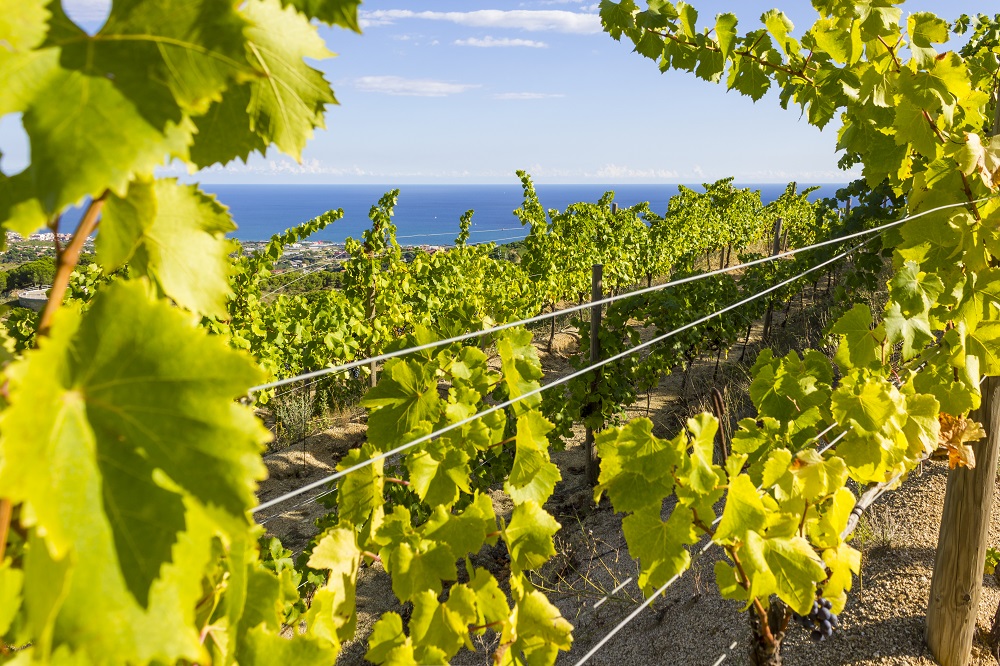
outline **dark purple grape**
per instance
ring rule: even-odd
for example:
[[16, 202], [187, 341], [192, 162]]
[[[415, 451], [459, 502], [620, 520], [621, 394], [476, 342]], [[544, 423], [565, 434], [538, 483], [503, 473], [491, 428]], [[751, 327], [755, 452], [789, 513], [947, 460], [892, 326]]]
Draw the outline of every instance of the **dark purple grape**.
[[821, 598], [814, 601], [810, 613], [804, 616], [793, 614], [794, 619], [809, 632], [813, 641], [822, 641], [833, 635], [834, 629], [840, 625], [837, 617], [832, 611], [832, 602], [827, 599]]

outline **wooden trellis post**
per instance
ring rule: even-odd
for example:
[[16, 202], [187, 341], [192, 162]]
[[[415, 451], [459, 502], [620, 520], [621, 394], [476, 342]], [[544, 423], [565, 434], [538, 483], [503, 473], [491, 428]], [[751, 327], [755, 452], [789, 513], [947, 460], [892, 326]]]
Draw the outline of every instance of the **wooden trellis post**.
[[928, 646], [941, 666], [964, 666], [969, 663], [979, 606], [988, 536], [992, 516], [1000, 437], [1000, 377], [988, 377], [983, 384], [981, 407], [970, 414], [970, 418], [983, 424], [987, 436], [972, 446], [976, 461], [974, 469], [956, 468], [949, 473], [927, 612], [926, 638]]

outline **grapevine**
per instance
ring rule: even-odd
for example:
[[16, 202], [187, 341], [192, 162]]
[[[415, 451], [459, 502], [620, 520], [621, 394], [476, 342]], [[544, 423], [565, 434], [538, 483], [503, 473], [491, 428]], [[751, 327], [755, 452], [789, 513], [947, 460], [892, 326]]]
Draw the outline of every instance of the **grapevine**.
[[[362, 401], [369, 411], [368, 440], [340, 462], [335, 511], [298, 571], [278, 543], [263, 542], [251, 520], [268, 432], [241, 399], [251, 387], [527, 316], [586, 296], [591, 263], [604, 263], [608, 288], [618, 292], [663, 275], [680, 276], [748, 253], [780, 214], [794, 247], [905, 211], [909, 215], [957, 204], [896, 226], [859, 264], [892, 259], [888, 304], [880, 311], [862, 303], [845, 309], [828, 331], [838, 347], [833, 360], [815, 350], [757, 357], [750, 392], [758, 417], [741, 422], [728, 460], [714, 461], [715, 419], [701, 413], [672, 438], [658, 438], [645, 418], [604, 428], [596, 440], [602, 463], [595, 499], [606, 495], [619, 513], [644, 591], [660, 590], [691, 564], [690, 548], [706, 535], [727, 554], [715, 569], [721, 593], [750, 610], [755, 663], [778, 663], [784, 629], [794, 612], [824, 636], [845, 604], [861, 556], [844, 539], [857, 500], [846, 486], [893, 483], [942, 444], [957, 464], [974, 464], [966, 448], [982, 431], [964, 415], [980, 405], [979, 378], [999, 372], [1000, 290], [997, 225], [1000, 147], [994, 135], [995, 27], [987, 18], [949, 23], [925, 11], [904, 18], [897, 4], [816, 3], [817, 21], [800, 35], [780, 10], [764, 13], [761, 27], [741, 34], [731, 13], [702, 28], [691, 4], [602, 0], [603, 28], [664, 69], [682, 69], [758, 100], [771, 88], [819, 128], [839, 116], [842, 165], [862, 165], [862, 211], [839, 220], [792, 187], [770, 211], [726, 180], [681, 193], [661, 217], [644, 205], [617, 209], [612, 197], [546, 212], [523, 172], [524, 203], [516, 213], [528, 230], [519, 264], [495, 259], [492, 247], [467, 243], [471, 213], [463, 217], [453, 250], [404, 261], [391, 219], [398, 192], [389, 192], [371, 209], [372, 228], [351, 243], [341, 292], [265, 299], [261, 286], [286, 244], [337, 220], [335, 210], [274, 239], [262, 253], [230, 259], [233, 222], [226, 208], [196, 187], [155, 173], [173, 159], [195, 170], [277, 148], [297, 159], [336, 97], [310, 61], [330, 56], [315, 21], [358, 31], [357, 0], [146, 1], [116, 2], [104, 27], [92, 36], [66, 16], [59, 0], [6, 0], [0, 25], [0, 114], [21, 113], [33, 152], [24, 172], [0, 175], [0, 220], [6, 232], [59, 231], [67, 208], [84, 201], [84, 221], [58, 255], [50, 300], [38, 319], [14, 318], [0, 347], [4, 387], [0, 412], [0, 663], [331, 663], [356, 632], [357, 579], [363, 567], [381, 566], [411, 617], [388, 611], [374, 624], [366, 657], [373, 663], [447, 662], [485, 631], [496, 634], [495, 662], [549, 664], [572, 646], [572, 627], [527, 575], [550, 560], [559, 523], [544, 507], [561, 475], [549, 456], [549, 436], [579, 416], [605, 426], [635, 390], [694, 354], [730, 347], [748, 319], [706, 320], [735, 294], [790, 281], [797, 263], [787, 260], [730, 280], [692, 282], [632, 304], [669, 344], [621, 368], [588, 415], [579, 390], [559, 423], [542, 394], [542, 371], [529, 331], [519, 328], [392, 359]], [[472, 469], [496, 450], [507, 456], [499, 475], [513, 509], [500, 516]], [[610, 310], [608, 349], [624, 357], [633, 341], [624, 306]], [[500, 578], [473, 563], [471, 555], [502, 541], [510, 557], [510, 573]], [[77, 267], [83, 242], [96, 232], [97, 269]], [[971, 27], [974, 39], [959, 54], [939, 46]], [[817, 449], [816, 437], [836, 425], [844, 429], [835, 448]], [[682, 321], [709, 324], [684, 337], [667, 336]], [[387, 502], [386, 484], [399, 481], [409, 493]], [[386, 478], [388, 457], [404, 471], [406, 479]], [[699, 318], [677, 316], [686, 304], [697, 304]], [[678, 501], [665, 522], [661, 509], [671, 495]]]
[[[835, 382], [831, 363], [819, 354], [757, 359], [751, 391], [759, 418], [745, 420], [734, 437], [734, 458], [727, 464], [728, 496], [715, 541], [726, 548], [731, 564], [719, 564], [717, 575], [722, 594], [752, 605], [756, 639], [750, 655], [755, 663], [780, 663], [781, 634], [773, 623], [787, 613], [768, 611], [776, 603], [805, 616], [821, 586], [835, 613], [842, 607], [860, 556], [839, 537], [855, 498], [844, 486], [847, 480], [873, 484], [906, 473], [944, 437], [942, 423], [979, 406], [979, 375], [996, 373], [994, 328], [997, 295], [988, 285], [994, 246], [991, 221], [997, 200], [980, 201], [996, 190], [994, 146], [988, 139], [995, 56], [938, 52], [936, 45], [949, 39], [949, 23], [927, 12], [915, 13], [901, 23], [902, 11], [892, 3], [875, 14], [853, 5], [815, 4], [820, 17], [801, 38], [793, 36], [794, 25], [777, 9], [761, 16], [762, 27], [740, 35], [734, 14], [720, 14], [711, 28], [698, 28], [698, 10], [686, 3], [658, 3], [641, 10], [633, 1], [605, 1], [600, 8], [605, 29], [615, 39], [627, 38], [641, 55], [729, 87], [758, 101], [771, 86], [779, 87], [782, 106], [797, 103], [810, 123], [822, 128], [838, 113], [843, 123], [838, 144], [844, 165], [861, 164], [868, 188], [887, 188], [914, 213], [948, 203], [967, 202], [967, 209], [914, 219], [889, 236], [895, 274], [889, 282], [889, 303], [878, 318], [867, 305], [856, 304], [830, 328], [840, 343], [835, 360], [840, 376]], [[822, 457], [802, 445], [802, 438], [831, 421], [850, 428], [835, 450]], [[647, 571], [661, 561], [677, 562], [676, 546], [640, 555], [634, 538], [629, 546]], [[728, 517], [740, 524], [735, 532], [723, 529]]]

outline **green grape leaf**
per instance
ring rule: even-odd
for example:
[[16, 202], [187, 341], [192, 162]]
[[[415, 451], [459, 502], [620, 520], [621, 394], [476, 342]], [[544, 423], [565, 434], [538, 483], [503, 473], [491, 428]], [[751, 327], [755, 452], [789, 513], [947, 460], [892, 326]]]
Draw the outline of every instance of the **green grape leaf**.
[[949, 38], [949, 32], [948, 23], [930, 12], [915, 12], [907, 17], [907, 31], [911, 37], [909, 47], [917, 66], [923, 67], [931, 64], [938, 54], [931, 44], [941, 44], [947, 42]]
[[722, 517], [713, 537], [714, 542], [722, 544], [732, 544], [744, 541], [748, 531], [762, 532], [766, 525], [767, 513], [759, 493], [748, 476], [740, 475], [731, 480], [726, 502]]
[[[63, 45], [63, 63], [70, 53], [87, 63], [86, 70], [94, 76], [105, 70], [113, 73], [116, 86], [129, 92], [131, 98], [139, 89], [167, 104], [173, 101], [182, 108], [195, 114], [203, 113], [213, 101], [218, 101], [232, 80], [249, 78], [253, 72], [245, 57], [247, 21], [233, 5], [206, 0], [176, 5], [127, 0], [115, 3], [107, 20], [97, 35], [80, 44], [59, 40]], [[137, 103], [139, 107], [152, 101], [148, 98]], [[174, 115], [174, 123], [180, 116]]]
[[[24, 598], [31, 601], [24, 606], [31, 635], [39, 637], [35, 647], [40, 657], [53, 651], [53, 641], [58, 652], [75, 651], [85, 663], [99, 662], [109, 654], [123, 655], [137, 663], [200, 659], [203, 652], [197, 631], [191, 626], [190, 612], [204, 595], [201, 581], [204, 570], [215, 557], [210, 541], [213, 534], [218, 534], [218, 525], [193, 503], [187, 505], [185, 532], [180, 533], [172, 550], [169, 562], [164, 563], [148, 591], [148, 603], [142, 608], [129, 586], [118, 563], [111, 521], [101, 509], [101, 490], [95, 480], [94, 465], [85, 454], [94, 452], [91, 447], [76, 460], [72, 478], [72, 492], [61, 491], [58, 498], [72, 502], [63, 512], [75, 514], [70, 551], [60, 561], [51, 557], [51, 545], [40, 539], [31, 538], [25, 557]], [[73, 446], [83, 450], [82, 439], [73, 439]], [[59, 487], [53, 486], [47, 489], [48, 499], [57, 499], [51, 491]], [[94, 596], [94, 586], [100, 586], [101, 594]], [[53, 623], [58, 623], [58, 634], [52, 631]], [[119, 618], [117, 622], [108, 622], [110, 617]]]
[[[503, 332], [497, 344], [497, 350], [500, 355], [504, 381], [511, 399], [517, 398], [540, 387], [539, 380], [543, 375], [537, 352], [532, 343], [533, 335], [523, 327]], [[518, 416], [539, 405], [541, 401], [541, 395], [536, 394], [522, 400], [513, 406], [514, 415]]]
[[898, 33], [898, 28], [902, 12], [898, 7], [894, 7], [891, 3], [878, 0], [858, 7], [858, 16], [862, 31], [862, 36], [865, 41], [872, 41], [880, 37], [884, 37]]
[[436, 594], [442, 591], [442, 581], [453, 581], [457, 579], [456, 558], [448, 544], [428, 542], [422, 542], [415, 548], [405, 541], [394, 548], [383, 547], [379, 553], [386, 569], [392, 576], [392, 585], [394, 593], [402, 601], [410, 600], [421, 591], [430, 590]]
[[664, 53], [664, 38], [651, 31], [644, 31], [642, 37], [635, 43], [635, 51], [648, 58], [658, 61]]
[[[362, 526], [376, 510], [380, 510], [384, 502], [383, 493], [385, 480], [384, 467], [385, 461], [382, 459], [358, 469], [343, 477], [339, 482], [336, 490], [339, 521], [358, 527]], [[365, 460], [373, 459], [377, 454], [377, 449], [371, 442], [367, 442], [360, 448], [349, 451], [336, 466], [338, 471], [350, 468]]]
[[[691, 455], [681, 459], [681, 465], [677, 477], [679, 482], [678, 497], [684, 501], [684, 495], [691, 493], [700, 496], [711, 495], [719, 483], [719, 469], [712, 464], [715, 446], [715, 436], [718, 430], [718, 421], [711, 414], [703, 413], [687, 420], [687, 429], [691, 436]], [[675, 440], [683, 441], [685, 437], [683, 432], [678, 434]]]
[[[495, 577], [484, 569], [477, 569], [468, 585], [476, 594], [476, 605], [478, 617], [476, 623], [481, 626], [496, 623], [505, 623], [510, 613], [506, 595], [500, 587]], [[479, 634], [485, 633], [485, 628], [475, 631]]]
[[[572, 645], [572, 625], [562, 617], [560, 612], [542, 593], [535, 590], [529, 590], [520, 595], [512, 615], [516, 622], [505, 625], [501, 637], [501, 645], [511, 644], [509, 648], [504, 652], [501, 666], [520, 664], [554, 664], [559, 651], [568, 651]], [[523, 663], [519, 656], [523, 653], [525, 658]]]
[[442, 437], [426, 443], [406, 458], [406, 466], [410, 473], [411, 487], [421, 500], [432, 506], [452, 506], [458, 499], [461, 491], [470, 492], [469, 478], [470, 474], [469, 463], [470, 457], [467, 452], [455, 447], [455, 437]]
[[[861, 99], [877, 108], [889, 108], [895, 106], [893, 102], [893, 93], [896, 87], [897, 74], [891, 70], [887, 71], [883, 68], [871, 66], [865, 68], [860, 78], [860, 87], [859, 91]], [[858, 51], [863, 47], [859, 40], [856, 45], [860, 47]], [[845, 126], [845, 132], [849, 127]], [[858, 128], [850, 128], [855, 130]]]
[[934, 156], [939, 145], [934, 130], [924, 115], [924, 110], [904, 97], [895, 107], [893, 125], [896, 131], [895, 138], [896, 143], [900, 145], [910, 144], [919, 153], [926, 156]]
[[603, 28], [614, 40], [620, 40], [623, 33], [630, 31], [635, 27], [634, 15], [639, 9], [633, 0], [622, 0], [618, 3], [611, 0], [600, 0], [600, 14]]
[[734, 14], [730, 13], [719, 13], [716, 18], [716, 36], [721, 53], [724, 58], [730, 58], [737, 35], [736, 27], [738, 20]]
[[890, 295], [894, 302], [899, 304], [901, 313], [909, 317], [917, 316], [926, 313], [944, 291], [944, 284], [938, 276], [921, 271], [915, 262], [907, 261], [896, 273], [893, 278], [889, 281]]
[[358, 7], [362, 0], [282, 0], [282, 5], [295, 7], [299, 11], [309, 17], [314, 18], [331, 25], [337, 25], [351, 30], [360, 34], [361, 30], [358, 18]]
[[478, 553], [486, 541], [495, 542], [496, 536], [488, 537], [497, 531], [497, 522], [490, 497], [477, 491], [472, 502], [458, 515], [451, 514], [442, 505], [435, 506], [433, 513], [423, 527], [423, 536], [428, 539], [448, 544], [455, 557], [462, 557], [469, 553]]
[[[252, 23], [246, 30], [246, 54], [242, 57], [262, 73], [260, 77], [230, 89], [221, 103], [213, 106], [206, 115], [195, 119], [197, 133], [190, 157], [199, 168], [240, 158], [245, 161], [251, 151], [260, 150], [273, 143], [282, 151], [298, 159], [315, 128], [324, 128], [323, 116], [325, 105], [337, 103], [329, 84], [321, 72], [307, 65], [304, 59], [322, 60], [332, 55], [309, 20], [290, 6], [282, 7], [280, 0], [249, 0], [242, 11]], [[314, 0], [294, 0], [312, 5]], [[334, 12], [341, 2], [332, 5]]]
[[[31, 145], [31, 165], [10, 180], [10, 189], [0, 200], [0, 217], [12, 229], [27, 234], [46, 224], [46, 220], [87, 196], [95, 197], [108, 190], [122, 195], [135, 175], [150, 175], [169, 155], [185, 159], [194, 128], [185, 114], [203, 112], [235, 80], [247, 78], [255, 71], [246, 59], [245, 21], [233, 5], [207, 0], [194, 1], [180, 6], [133, 1], [115, 3], [110, 16], [98, 34], [90, 37], [66, 18], [58, 4], [48, 6], [53, 15], [48, 45], [35, 52], [22, 52], [0, 59], [0, 88], [5, 89], [5, 103], [0, 103], [0, 115], [20, 111]], [[64, 104], [52, 105], [52, 99], [64, 100]]]
[[1000, 374], [1000, 321], [994, 320], [980, 323], [966, 334], [966, 344], [967, 352], [979, 359], [980, 371], [985, 375], [995, 375]]
[[856, 428], [849, 432], [837, 445], [837, 455], [844, 460], [851, 478], [857, 481], [878, 483], [886, 481], [895, 473], [902, 471], [902, 463], [906, 454], [906, 442], [902, 440], [902, 435], [892, 437], [876, 433], [865, 433]]
[[693, 523], [693, 514], [679, 505], [672, 512], [667, 521], [661, 521], [659, 507], [646, 507], [626, 517], [622, 522], [622, 529], [632, 557], [640, 562], [639, 586], [648, 592], [661, 586], [673, 577], [687, 569], [691, 561], [690, 554], [684, 546], [695, 542], [699, 534]]
[[248, 631], [255, 626], [277, 632], [281, 627], [283, 617], [281, 611], [285, 589], [280, 578], [274, 572], [261, 568], [255, 562], [246, 566], [246, 602], [239, 618], [238, 635], [239, 641], [235, 648], [237, 655], [246, 647], [243, 641]]
[[761, 21], [765, 25], [779, 47], [788, 55], [797, 54], [799, 46], [797, 40], [789, 37], [789, 33], [795, 28], [790, 19], [780, 10], [773, 9], [764, 13], [761, 17]]
[[967, 274], [961, 288], [961, 296], [952, 316], [957, 319], [964, 320], [969, 327], [973, 329], [983, 320], [996, 320], [1000, 314], [1000, 269], [993, 268]]
[[840, 20], [833, 18], [819, 18], [810, 29], [810, 33], [816, 41], [818, 49], [830, 55], [833, 60], [842, 64], [854, 64], [862, 52], [863, 46], [860, 36], [859, 27], [856, 22], [851, 22], [851, 29], [845, 30], [840, 24]]
[[835, 492], [837, 488], [843, 487], [847, 480], [847, 473], [844, 461], [836, 457], [824, 458], [819, 452], [813, 449], [807, 449], [797, 453], [791, 471], [796, 483], [797, 494], [807, 501], [812, 502], [824, 499]]
[[871, 310], [867, 304], [859, 303], [853, 306], [851, 310], [842, 315], [830, 329], [831, 334], [842, 336], [835, 358], [838, 364], [845, 368], [858, 367], [870, 367], [877, 363], [882, 341], [879, 336], [882, 331], [881, 327], [871, 330], [872, 318]]
[[836, 547], [832, 547], [823, 551], [823, 561], [832, 573], [824, 586], [824, 596], [832, 602], [832, 612], [839, 614], [846, 604], [847, 598], [846, 591], [850, 590], [852, 583], [852, 574], [859, 575], [861, 571], [861, 552], [844, 543], [840, 543]]
[[21, 606], [21, 594], [23, 585], [24, 573], [21, 569], [12, 569], [10, 557], [0, 564], [0, 636], [6, 635]]
[[807, 523], [810, 540], [817, 548], [830, 548], [835, 547], [842, 541], [840, 536], [846, 528], [848, 521], [856, 503], [856, 499], [853, 493], [844, 486], [836, 490], [829, 502], [820, 513], [819, 520]]
[[421, 425], [437, 423], [443, 409], [435, 380], [436, 364], [425, 365], [416, 360], [393, 359], [387, 362], [377, 385], [369, 390], [361, 402], [362, 406], [372, 409], [368, 421], [368, 439], [384, 451], [404, 443], [408, 435]]
[[872, 377], [852, 384], [844, 384], [834, 391], [831, 404], [831, 409], [836, 421], [845, 427], [849, 424], [859, 431], [872, 433], [894, 431], [905, 419], [903, 408], [903, 398], [897, 389], [887, 382]]
[[48, 30], [48, 21], [51, 15], [46, 7], [51, 0], [24, 0], [20, 2], [5, 5], [4, 11], [0, 16], [0, 40], [9, 50], [14, 52], [25, 51], [37, 48], [44, 40]]
[[601, 494], [607, 493], [616, 511], [621, 512], [636, 511], [647, 506], [661, 506], [663, 498], [673, 491], [673, 478], [670, 471], [679, 463], [679, 455], [672, 442], [655, 437], [652, 433], [653, 423], [648, 419], [635, 419], [621, 428], [608, 429], [597, 434], [595, 444], [601, 460], [600, 465], [599, 485], [594, 489], [595, 501], [599, 501]]
[[476, 347], [463, 347], [450, 367], [453, 380], [456, 385], [467, 385], [471, 388], [481, 397], [487, 395], [501, 378], [499, 374], [491, 370], [488, 365], [488, 358], [485, 352]]
[[224, 236], [236, 228], [224, 207], [193, 185], [182, 185], [173, 179], [160, 179], [150, 182], [137, 181], [131, 184], [127, 197], [108, 196], [95, 248], [107, 274], [129, 262], [131, 277], [147, 276], [157, 284], [165, 294], [181, 305], [206, 316], [225, 317], [230, 265], [229, 254], [232, 248]]
[[677, 3], [677, 11], [680, 24], [683, 30], [683, 34], [689, 39], [694, 39], [696, 35], [697, 21], [698, 13], [694, 6], [682, 1]]
[[337, 660], [338, 648], [322, 641], [305, 635], [293, 634], [292, 638], [285, 638], [262, 627], [254, 627], [247, 632], [241, 644], [239, 663], [243, 666], [264, 666], [276, 664], [291, 666], [313, 666], [319, 663], [332, 663]]
[[517, 420], [516, 451], [512, 467], [504, 488], [516, 505], [531, 500], [541, 505], [550, 497], [557, 482], [562, 478], [558, 468], [549, 458], [547, 434], [553, 429], [553, 425], [536, 411], [523, 413]]
[[[150, 175], [168, 154], [183, 155], [190, 135], [189, 129], [165, 119], [147, 119], [136, 107], [133, 101], [107, 78], [64, 67], [58, 49], [50, 48], [0, 59], [0, 85], [9, 103], [0, 102], [0, 115], [23, 111], [22, 121], [30, 142], [32, 162], [25, 170], [6, 180], [6, 186], [0, 189], [0, 218], [8, 230], [27, 235], [46, 225], [50, 218], [89, 195], [98, 196], [106, 190], [122, 193], [136, 174]], [[52, 99], [79, 100], [64, 107], [51, 104]]]
[[893, 344], [901, 342], [902, 346], [901, 354], [904, 360], [908, 360], [918, 355], [925, 345], [934, 339], [926, 313], [908, 317], [903, 314], [900, 304], [893, 301], [886, 310], [883, 321], [888, 341]]
[[410, 637], [417, 650], [425, 646], [435, 648], [444, 653], [446, 661], [450, 661], [464, 645], [473, 649], [468, 630], [478, 617], [475, 606], [475, 594], [465, 585], [456, 585], [451, 588], [448, 601], [441, 603], [437, 600], [436, 594], [430, 591], [423, 591], [413, 597], [413, 612], [409, 623]]
[[[261, 377], [244, 358], [226, 349], [222, 340], [197, 333], [183, 313], [162, 302], [151, 302], [140, 284], [118, 283], [105, 287], [83, 319], [68, 310], [60, 313], [53, 339], [23, 362], [8, 369], [12, 384], [10, 409], [3, 413], [3, 464], [0, 474], [7, 495], [31, 506], [32, 521], [46, 532], [50, 548], [60, 557], [81, 540], [80, 529], [89, 524], [76, 514], [90, 506], [73, 495], [89, 492], [89, 476], [100, 470], [106, 480], [101, 503], [114, 537], [123, 575], [136, 598], [142, 603], [185, 522], [179, 491], [157, 480], [154, 468], [206, 505], [213, 505], [240, 519], [254, 502], [254, 481], [264, 475], [257, 448], [269, 435], [249, 412], [231, 402]], [[14, 460], [48, 461], [19, 470]], [[64, 478], [78, 479], [79, 489], [67, 489]]]
[[[750, 387], [751, 398], [760, 412], [783, 421], [795, 421], [803, 412], [826, 401], [827, 394], [818, 380], [803, 363], [796, 352], [792, 351], [782, 359], [767, 363], [758, 362], [755, 366], [755, 375]], [[830, 377], [829, 365], [817, 366], [815, 357], [810, 356], [809, 364], [822, 372], [825, 378]]]
[[[814, 550], [806, 539], [796, 536], [787, 538], [770, 538], [761, 540], [763, 547], [763, 556], [775, 580], [777, 594], [796, 612], [803, 615], [808, 614], [814, 600], [816, 583], [823, 581], [826, 577], [825, 569]], [[753, 541], [756, 533], [749, 533], [748, 544]]]
[[742, 611], [746, 611], [752, 601], [749, 595], [749, 591], [743, 587], [735, 567], [728, 565], [724, 560], [718, 560], [714, 566], [714, 570], [717, 586], [722, 597], [728, 599], [748, 602]]
[[326, 532], [314, 548], [307, 563], [310, 568], [329, 571], [326, 584], [316, 591], [305, 619], [312, 634], [320, 636], [336, 645], [353, 637], [356, 624], [355, 602], [357, 579], [362, 554], [352, 528], [336, 527]]
[[[409, 637], [404, 633], [402, 619], [399, 614], [391, 611], [383, 614], [375, 624], [368, 640], [368, 649], [365, 655], [365, 659], [376, 664], [397, 664], [416, 663], [412, 658], [412, 644]], [[408, 652], [411, 660], [406, 660], [403, 655]]]
[[755, 102], [760, 100], [770, 88], [771, 80], [767, 72], [762, 66], [747, 58], [740, 58], [739, 60], [735, 60], [730, 68], [727, 86], [749, 97]]
[[515, 507], [509, 524], [505, 526], [502, 532], [510, 554], [512, 570], [516, 572], [538, 568], [556, 553], [552, 537], [560, 529], [560, 524], [536, 502], [529, 500]]
[[[911, 379], [914, 389], [920, 393], [933, 395], [938, 401], [940, 411], [950, 414], [962, 414], [978, 406], [978, 395], [974, 388], [976, 380], [969, 384], [968, 373], [957, 373], [946, 354], [933, 354], [926, 362], [924, 369], [919, 373], [913, 375]], [[965, 354], [964, 348], [957, 351], [957, 355]], [[967, 365], [968, 359], [963, 359], [963, 364]], [[974, 374], [979, 374], [977, 368]], [[949, 338], [946, 333], [945, 340]]]
[[906, 411], [907, 417], [903, 430], [907, 440], [910, 444], [911, 457], [916, 458], [931, 454], [939, 445], [940, 424], [939, 417], [939, 404], [935, 396], [924, 394], [906, 395]]

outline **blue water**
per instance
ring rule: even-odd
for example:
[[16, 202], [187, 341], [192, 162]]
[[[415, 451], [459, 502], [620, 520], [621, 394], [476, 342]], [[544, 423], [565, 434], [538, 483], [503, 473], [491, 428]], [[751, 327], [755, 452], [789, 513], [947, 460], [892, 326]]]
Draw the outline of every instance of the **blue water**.
[[[202, 189], [213, 194], [229, 208], [239, 228], [232, 236], [244, 241], [263, 240], [287, 228], [317, 216], [330, 209], [343, 208], [346, 216], [311, 238], [339, 243], [349, 236], [358, 238], [369, 225], [368, 211], [391, 186], [375, 185], [244, 185], [202, 184]], [[450, 244], [458, 232], [460, 215], [469, 209], [474, 209], [471, 243], [521, 238], [526, 232], [512, 212], [522, 204], [522, 191], [519, 183], [508, 185], [402, 185], [394, 218], [401, 244]], [[624, 207], [649, 200], [653, 210], [662, 214], [670, 197], [677, 192], [677, 185], [589, 185], [537, 185], [536, 189], [543, 207], [562, 210], [569, 204], [579, 202], [596, 202], [605, 191], [614, 190], [616, 203]], [[785, 184], [737, 184], [759, 190], [764, 203], [770, 202], [784, 192]], [[826, 184], [810, 197], [833, 196], [841, 185]]]

